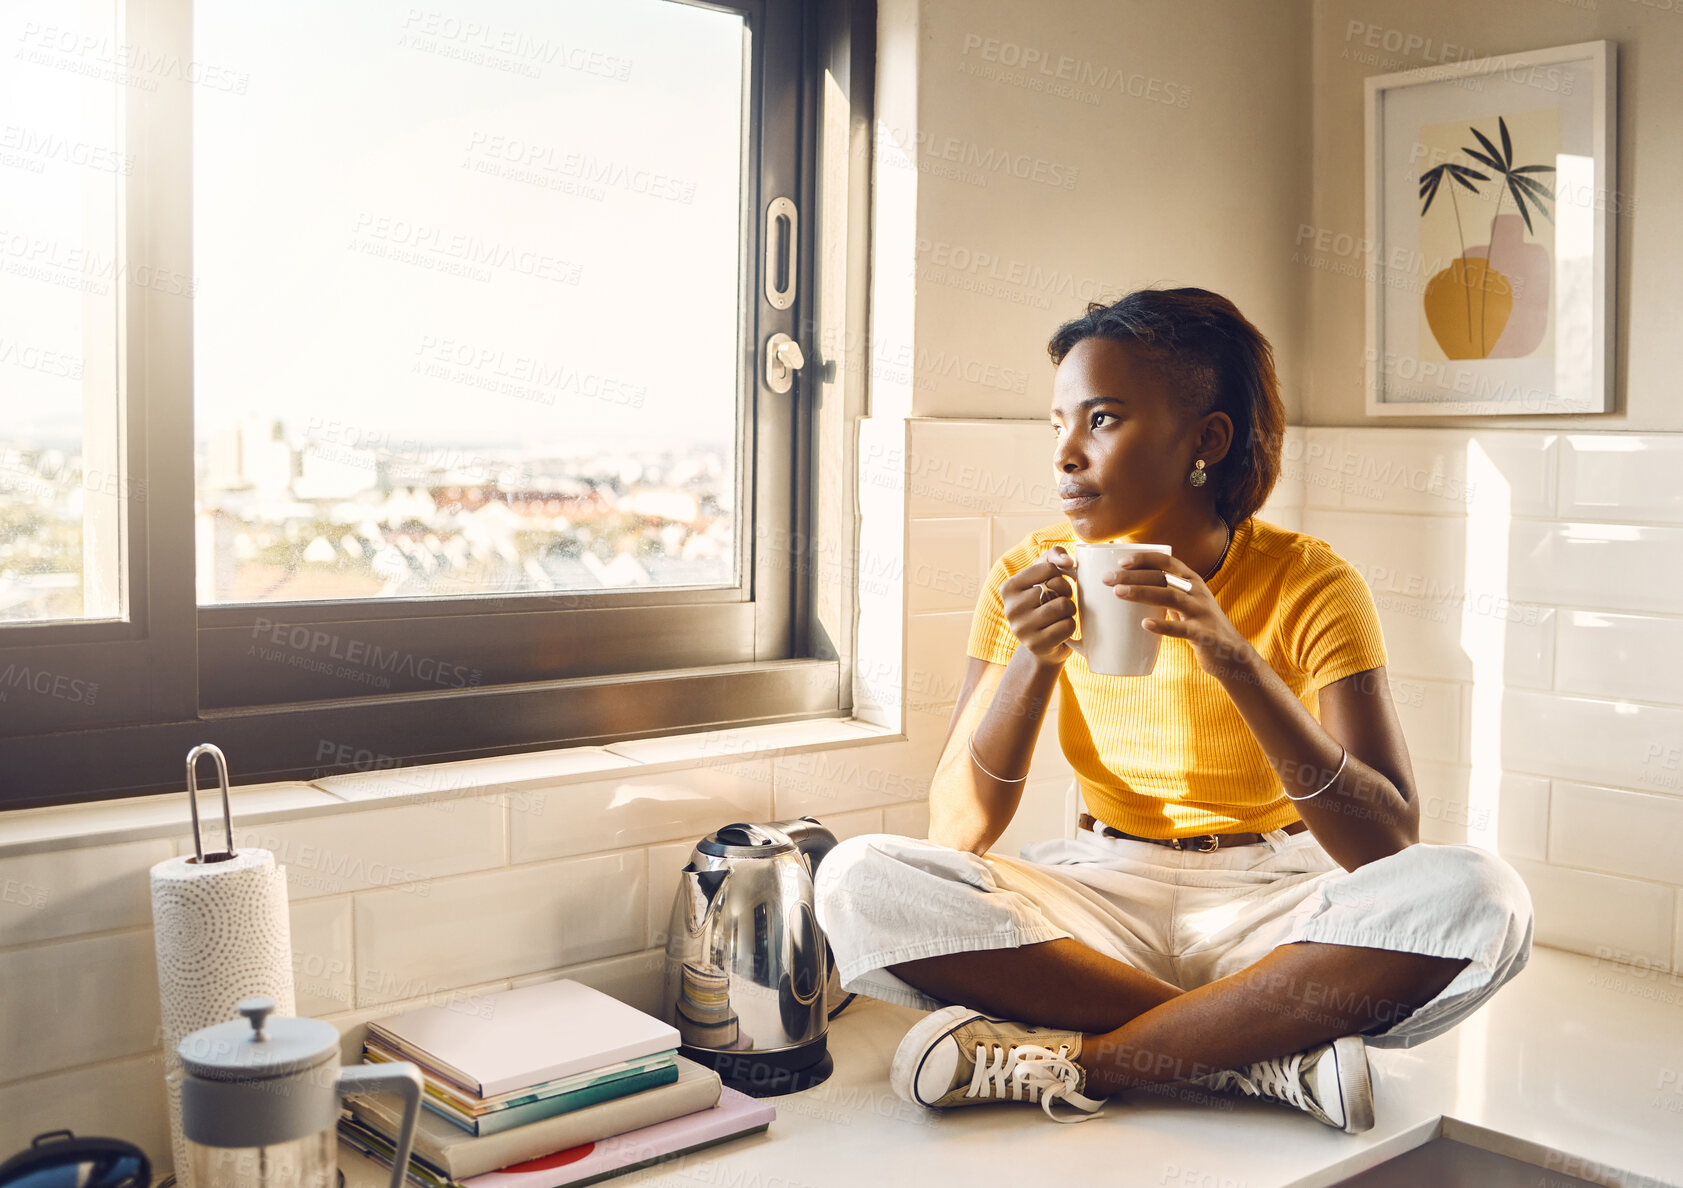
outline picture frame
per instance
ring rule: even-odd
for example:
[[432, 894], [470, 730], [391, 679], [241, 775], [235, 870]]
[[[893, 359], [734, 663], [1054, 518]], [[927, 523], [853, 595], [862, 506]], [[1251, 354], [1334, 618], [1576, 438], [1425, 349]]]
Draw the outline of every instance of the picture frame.
[[1522, 415], [1611, 412], [1615, 400], [1615, 227], [1632, 202], [1616, 188], [1616, 44], [1602, 40], [1373, 76], [1365, 80], [1366, 212], [1366, 412], [1370, 415]]

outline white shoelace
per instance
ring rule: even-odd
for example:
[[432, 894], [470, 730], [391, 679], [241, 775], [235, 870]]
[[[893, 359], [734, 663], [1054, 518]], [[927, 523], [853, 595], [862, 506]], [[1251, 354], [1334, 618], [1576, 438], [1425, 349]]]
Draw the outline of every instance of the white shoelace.
[[1247, 1073], [1231, 1070], [1224, 1070], [1212, 1075], [1209, 1086], [1216, 1089], [1238, 1088], [1247, 1095], [1272, 1097], [1289, 1103], [1306, 1112], [1318, 1113], [1318, 1104], [1313, 1108], [1300, 1076], [1300, 1067], [1306, 1053], [1300, 1052], [1287, 1057], [1260, 1061], [1248, 1066]]
[[[1058, 1051], [1034, 1044], [1019, 1044], [1011, 1046], [977, 1044], [972, 1079], [964, 1096], [971, 1097], [1039, 1101], [1047, 1115], [1057, 1122], [1082, 1122], [1098, 1116], [1100, 1102], [1076, 1092], [1082, 1072], [1068, 1056], [1069, 1045], [1061, 1045]], [[1071, 1116], [1059, 1116], [1053, 1112], [1052, 1103], [1060, 1099], [1086, 1112]]]

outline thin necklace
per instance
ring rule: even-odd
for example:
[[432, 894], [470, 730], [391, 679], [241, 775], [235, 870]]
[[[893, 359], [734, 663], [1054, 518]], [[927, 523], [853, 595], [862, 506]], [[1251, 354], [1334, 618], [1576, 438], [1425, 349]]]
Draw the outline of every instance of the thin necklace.
[[1223, 521], [1227, 529], [1227, 539], [1222, 553], [1215, 564], [1208, 573], [1201, 575], [1206, 582], [1218, 571], [1225, 560], [1231, 544], [1233, 533], [1231, 525]]

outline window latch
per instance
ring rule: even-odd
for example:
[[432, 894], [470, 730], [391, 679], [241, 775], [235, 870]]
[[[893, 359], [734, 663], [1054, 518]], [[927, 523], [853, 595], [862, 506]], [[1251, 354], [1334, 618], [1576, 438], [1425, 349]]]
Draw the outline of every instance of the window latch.
[[768, 388], [775, 393], [782, 394], [791, 390], [795, 374], [805, 366], [804, 354], [800, 346], [788, 334], [780, 332], [768, 337], [765, 350], [765, 381]]

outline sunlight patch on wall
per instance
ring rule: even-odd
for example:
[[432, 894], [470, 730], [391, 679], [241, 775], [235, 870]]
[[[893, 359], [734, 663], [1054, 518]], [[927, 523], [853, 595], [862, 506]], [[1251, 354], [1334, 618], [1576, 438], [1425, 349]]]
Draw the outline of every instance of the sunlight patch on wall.
[[1470, 701], [1469, 739], [1471, 768], [1468, 784], [1468, 843], [1496, 851], [1503, 761], [1501, 750], [1505, 661], [1506, 623], [1502, 617], [1481, 612], [1481, 608], [1507, 605], [1511, 486], [1496, 462], [1475, 439], [1469, 441], [1465, 475], [1470, 489], [1479, 491], [1479, 498], [1467, 505], [1464, 575], [1466, 598], [1463, 604], [1461, 648], [1470, 659], [1473, 677]]

